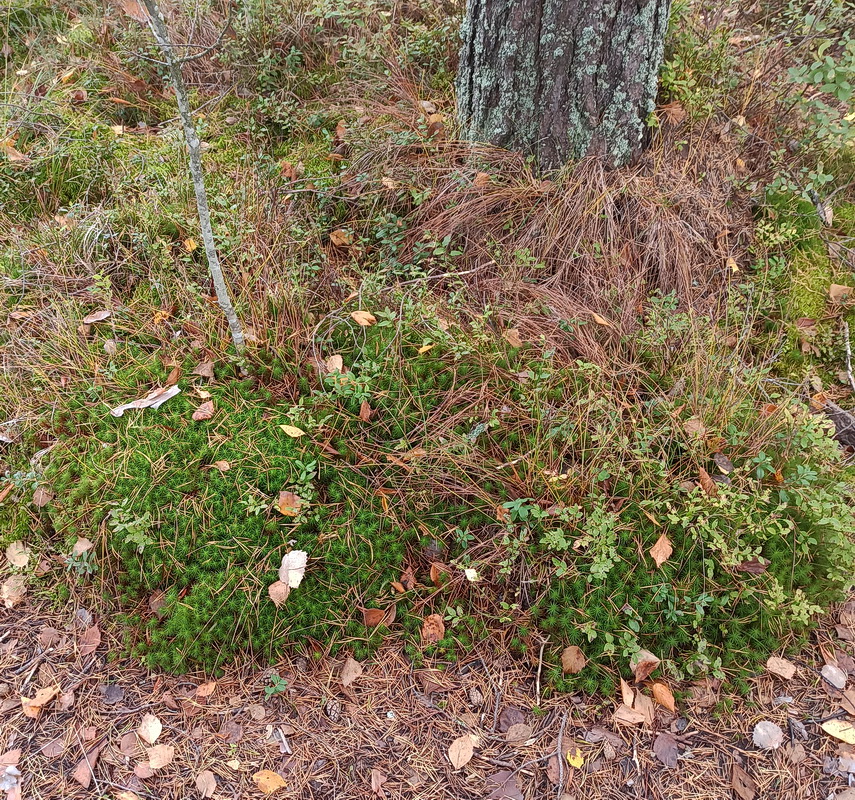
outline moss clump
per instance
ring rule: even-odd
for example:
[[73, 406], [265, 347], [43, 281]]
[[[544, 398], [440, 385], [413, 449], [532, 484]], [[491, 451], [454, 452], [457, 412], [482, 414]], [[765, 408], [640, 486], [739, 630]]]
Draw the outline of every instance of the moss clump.
[[[224, 369], [211, 389], [215, 418], [194, 423], [188, 390], [156, 411], [115, 419], [106, 412], [114, 397], [94, 407], [78, 399], [56, 419], [57, 445], [43, 478], [58, 496], [48, 509], [52, 526], [70, 537], [106, 531], [104, 550], [128, 624], [128, 647], [159, 669], [214, 668], [243, 649], [269, 658], [287, 644], [335, 649], [345, 643], [364, 656], [385, 634], [365, 627], [360, 609], [396, 605], [396, 624], [412, 657], [451, 660], [500, 632], [513, 651], [524, 652], [540, 634], [558, 645], [577, 644], [591, 664], [572, 684], [587, 691], [610, 686], [614, 673], [641, 646], [660, 655], [674, 673], [743, 671], [842, 593], [852, 569], [851, 518], [836, 447], [818, 420], [783, 402], [771, 416], [745, 382], [733, 382], [728, 351], [716, 351], [710, 337], [675, 365], [647, 364], [658, 383], [635, 387], [635, 404], [626, 404], [602, 370], [588, 363], [558, 363], [552, 354], [468, 337], [464, 329], [428, 330], [415, 306], [409, 319], [378, 311], [378, 324], [365, 329], [344, 321], [325, 333], [324, 353], [341, 355], [344, 366], [317, 379], [269, 356], [257, 369], [260, 379], [239, 381]], [[309, 552], [305, 581], [278, 610], [266, 595], [283, 555], [294, 547]], [[420, 641], [421, 620], [431, 611], [447, 618], [446, 638], [426, 649]], [[686, 318], [671, 314], [673, 331], [651, 324], [637, 342], [656, 361], [653, 337], [685, 335]], [[284, 517], [270, 508], [281, 489], [308, 501], [298, 517]], [[708, 383], [689, 383], [682, 398], [663, 399], [668, 388], [697, 378], [693, 358], [706, 357]], [[658, 567], [648, 553], [661, 535], [667, 536], [674, 554]], [[401, 596], [391, 586], [409, 566], [419, 584]], [[151, 381], [143, 358], [116, 382]], [[719, 477], [714, 490], [696, 487], [702, 469]], [[734, 467], [726, 476], [712, 459], [715, 452], [727, 454]], [[287, 403], [277, 399], [280, 380], [299, 391]], [[156, 616], [148, 612], [147, 600], [157, 592], [166, 601]], [[280, 429], [282, 422], [302, 428], [307, 434], [293, 439]], [[689, 417], [704, 420], [701, 438], [686, 424]], [[556, 668], [556, 686], [570, 687]], [[442, 562], [439, 579], [429, 567]]]

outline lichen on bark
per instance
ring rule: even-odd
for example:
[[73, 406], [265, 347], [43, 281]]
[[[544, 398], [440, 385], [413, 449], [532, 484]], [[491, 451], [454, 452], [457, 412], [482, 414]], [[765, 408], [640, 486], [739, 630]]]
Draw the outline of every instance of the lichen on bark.
[[462, 31], [463, 41], [457, 85], [459, 118], [467, 139], [487, 142], [536, 156], [542, 168], [550, 169], [587, 155], [599, 155], [615, 166], [628, 162], [641, 150], [647, 117], [653, 109], [671, 0], [468, 0]]

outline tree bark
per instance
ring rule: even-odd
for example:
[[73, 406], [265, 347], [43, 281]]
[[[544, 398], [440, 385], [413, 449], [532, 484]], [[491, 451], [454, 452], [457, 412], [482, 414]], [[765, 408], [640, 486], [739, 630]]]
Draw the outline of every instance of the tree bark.
[[642, 149], [647, 118], [654, 106], [671, 0], [467, 0], [457, 85], [459, 117], [465, 137], [534, 155], [543, 169], [557, 168], [568, 161], [594, 154], [617, 166], [631, 161]]
[[200, 140], [193, 121], [192, 112], [181, 69], [182, 59], [177, 57], [157, 0], [143, 0], [150, 28], [162, 52], [171, 80], [184, 133], [188, 153], [189, 167], [195, 195], [202, 239], [210, 272], [219, 304], [227, 321], [236, 350], [240, 353], [245, 349], [245, 337], [242, 325], [234, 307], [218, 255], [213, 233], [202, 164]]

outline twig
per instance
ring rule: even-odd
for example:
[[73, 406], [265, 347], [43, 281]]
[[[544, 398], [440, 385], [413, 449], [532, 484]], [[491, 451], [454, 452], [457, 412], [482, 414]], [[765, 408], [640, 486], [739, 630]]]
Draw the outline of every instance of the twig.
[[563, 738], [569, 712], [565, 709], [557, 738], [557, 750], [558, 772], [559, 772], [558, 779], [557, 796], [560, 800], [563, 790], [564, 771], [563, 744]]
[[[198, 59], [203, 57], [212, 51], [220, 47], [226, 33], [231, 26], [234, 4], [230, 4], [227, 19], [215, 42], [211, 45], [206, 47], [199, 52], [191, 56], [187, 56], [177, 59], [179, 64], [184, 64]], [[172, 44], [173, 47], [199, 47], [200, 45], [191, 44], [181, 45]]]
[[495, 701], [494, 708], [492, 725], [491, 730], [496, 731], [499, 710], [499, 706], [501, 699], [503, 690], [502, 689], [503, 677], [500, 675], [498, 686], [498, 690]]
[[[88, 753], [81, 740], [76, 728], [74, 730], [75, 739], [76, 737], [78, 744], [83, 752], [85, 761], [90, 771], [91, 776], [95, 783], [99, 796], [102, 795], [101, 787], [98, 779], [95, 773], [93, 765], [90, 761]], [[99, 745], [93, 745], [93, 749], [102, 744], [104, 740], [103, 740], [97, 744]]]
[[852, 356], [848, 322], [842, 320], [842, 325], [846, 358], [846, 371], [849, 383], [853, 391], [855, 391], [855, 377], [853, 377], [852, 366]]
[[538, 665], [536, 681], [536, 697], [538, 706], [540, 705], [541, 697], [541, 677], [543, 661], [543, 654], [546, 642], [546, 640], [542, 640], [540, 646], [538, 660]]

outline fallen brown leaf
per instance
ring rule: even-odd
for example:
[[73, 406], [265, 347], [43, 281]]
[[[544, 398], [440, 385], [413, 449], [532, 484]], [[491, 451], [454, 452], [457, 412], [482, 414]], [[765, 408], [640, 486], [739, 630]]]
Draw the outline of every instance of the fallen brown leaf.
[[443, 619], [440, 614], [431, 614], [424, 619], [421, 631], [422, 640], [428, 644], [433, 644], [439, 642], [445, 635], [445, 627]]
[[659, 658], [647, 650], [641, 649], [630, 659], [630, 664], [633, 670], [636, 683], [640, 683], [646, 680], [651, 673], [655, 671], [661, 662]]
[[102, 747], [100, 746], [92, 749], [80, 760], [72, 774], [72, 778], [85, 789], [89, 788], [93, 775], [93, 771]]
[[562, 669], [565, 674], [577, 674], [581, 672], [587, 664], [587, 660], [581, 649], [574, 644], [563, 649], [561, 657]]
[[655, 682], [651, 684], [651, 689], [654, 700], [671, 712], [675, 712], [675, 698], [670, 688], [665, 684], [661, 682]]
[[348, 687], [363, 674], [363, 669], [362, 664], [349, 656], [341, 669], [340, 678], [341, 686]]
[[217, 783], [214, 773], [209, 770], [204, 770], [195, 778], [195, 785], [202, 798], [212, 798], [217, 788]]
[[143, 741], [153, 745], [162, 732], [163, 727], [159, 719], [155, 716], [151, 714], [145, 714], [137, 730], [138, 734]]
[[95, 652], [101, 641], [101, 632], [97, 625], [93, 625], [85, 630], [78, 640], [78, 646], [79, 654], [84, 657]]
[[459, 769], [466, 765], [473, 757], [476, 740], [472, 734], [464, 734], [453, 741], [448, 750], [448, 757], [454, 768]]
[[270, 770], [262, 770], [253, 774], [252, 779], [260, 791], [266, 794], [271, 794], [286, 787], [287, 783], [281, 775]]
[[651, 548], [649, 552], [657, 567], [661, 567], [673, 553], [673, 547], [667, 535], [662, 533]]
[[148, 762], [151, 770], [157, 770], [169, 765], [174, 759], [175, 750], [172, 745], [160, 744], [148, 749], [147, 750]]
[[215, 412], [213, 401], [209, 400], [204, 402], [193, 412], [192, 417], [193, 421], [203, 421], [212, 418]]

